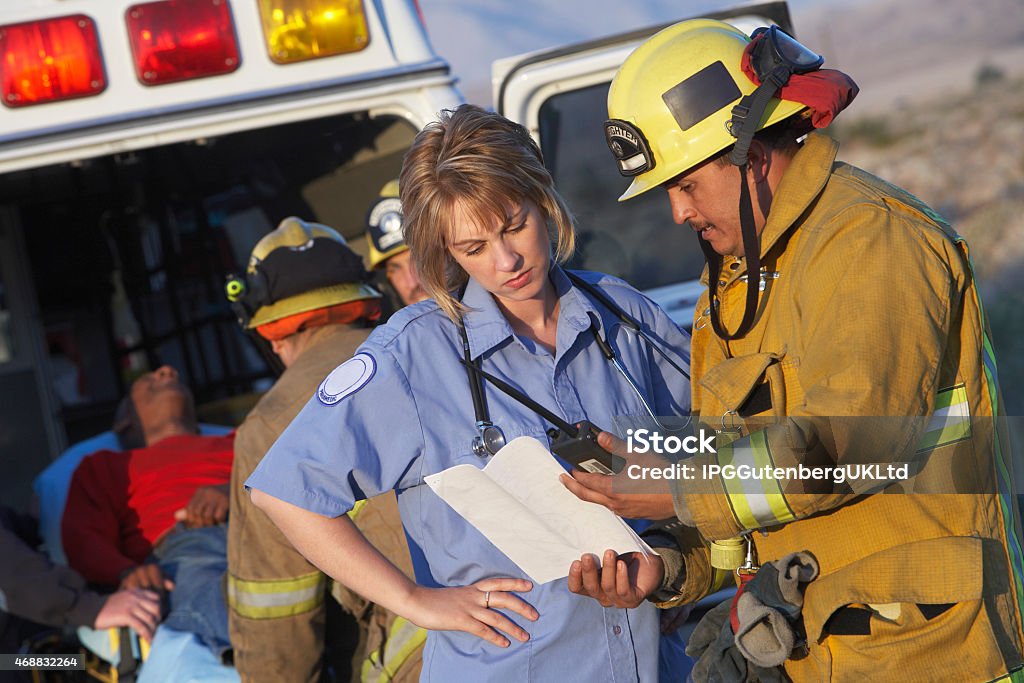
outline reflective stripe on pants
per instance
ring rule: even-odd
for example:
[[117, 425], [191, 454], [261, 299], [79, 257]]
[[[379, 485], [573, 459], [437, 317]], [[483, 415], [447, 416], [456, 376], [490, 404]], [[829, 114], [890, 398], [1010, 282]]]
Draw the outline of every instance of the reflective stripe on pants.
[[297, 615], [311, 610], [323, 604], [326, 578], [321, 572], [313, 572], [305, 575], [288, 579], [262, 580], [244, 580], [229, 574], [227, 578], [228, 598], [229, 607], [242, 617], [253, 619], [270, 619]]

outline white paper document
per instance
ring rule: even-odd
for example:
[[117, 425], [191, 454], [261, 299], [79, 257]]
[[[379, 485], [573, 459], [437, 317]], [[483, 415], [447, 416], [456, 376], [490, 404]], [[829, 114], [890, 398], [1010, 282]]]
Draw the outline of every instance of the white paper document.
[[648, 553], [653, 552], [622, 519], [603, 506], [580, 500], [558, 480], [565, 471], [543, 444], [531, 437], [520, 437], [512, 441], [499, 451], [482, 470], [468, 464], [459, 465], [424, 478], [431, 489], [513, 561], [538, 585], [567, 576], [570, 563], [591, 552], [601, 558], [606, 548], [622, 553], [637, 551]]

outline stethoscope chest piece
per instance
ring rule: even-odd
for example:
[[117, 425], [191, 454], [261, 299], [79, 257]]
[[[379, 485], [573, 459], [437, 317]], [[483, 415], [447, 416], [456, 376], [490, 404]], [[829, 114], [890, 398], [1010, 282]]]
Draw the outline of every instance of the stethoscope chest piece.
[[475, 454], [480, 457], [484, 458], [495, 455], [506, 445], [506, 438], [502, 430], [497, 426], [489, 422], [483, 421], [476, 424], [478, 435], [474, 437], [472, 447]]

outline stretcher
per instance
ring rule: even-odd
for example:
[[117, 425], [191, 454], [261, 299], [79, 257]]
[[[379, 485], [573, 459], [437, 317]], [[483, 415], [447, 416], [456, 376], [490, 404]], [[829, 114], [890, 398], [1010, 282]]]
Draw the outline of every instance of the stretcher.
[[[101, 675], [93, 674], [94, 678], [111, 683], [146, 682], [150, 683], [202, 681], [212, 683], [238, 683], [239, 677], [233, 668], [220, 663], [211, 651], [200, 643], [193, 635], [161, 626], [157, 631], [152, 644], [147, 644], [128, 629], [97, 630], [81, 626], [76, 632], [84, 647], [109, 666], [109, 670]], [[109, 431], [76, 444], [64, 452], [33, 481], [33, 489], [38, 498], [40, 518], [39, 529], [47, 553], [54, 563], [66, 565], [67, 561], [61, 542], [61, 521], [73, 472], [84, 457], [99, 450], [120, 450], [116, 435]], [[205, 435], [222, 435], [230, 432], [232, 428], [201, 423], [200, 432]], [[130, 657], [122, 656], [129, 651]]]

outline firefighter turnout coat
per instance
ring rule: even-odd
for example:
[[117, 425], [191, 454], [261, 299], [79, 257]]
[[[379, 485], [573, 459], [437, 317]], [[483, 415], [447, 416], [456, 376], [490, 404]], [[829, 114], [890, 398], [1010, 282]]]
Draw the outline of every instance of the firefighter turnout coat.
[[[764, 288], [755, 325], [744, 337], [725, 343], [712, 332], [706, 290], [696, 308], [692, 347], [693, 405], [702, 422], [719, 432], [717, 453], [697, 456], [695, 465], [746, 465], [746, 477], [726, 477], [727, 467], [676, 485], [677, 507], [685, 506], [704, 540], [722, 540], [749, 533], [762, 564], [805, 549], [816, 557], [822, 573], [806, 589], [803, 617], [808, 644], [785, 663], [786, 673], [797, 681], [921, 680], [989, 681], [1022, 665], [1020, 516], [1013, 493], [1008, 444], [1002, 437], [995, 361], [965, 243], [945, 222], [913, 196], [858, 169], [836, 161], [837, 143], [816, 133], [802, 146], [780, 183], [761, 237]], [[680, 601], [693, 601], [720, 585], [725, 573], [710, 567], [708, 549], [689, 528], [682, 533], [685, 574]], [[743, 310], [746, 271], [744, 260], [726, 257], [717, 286], [726, 329], [736, 329]], [[764, 468], [801, 466], [833, 467], [831, 478], [815, 479], [806, 471], [777, 478], [756, 477]], [[835, 467], [871, 464], [880, 468], [845, 468], [863, 476], [837, 483]], [[908, 465], [905, 471], [886, 469], [887, 464]]]

